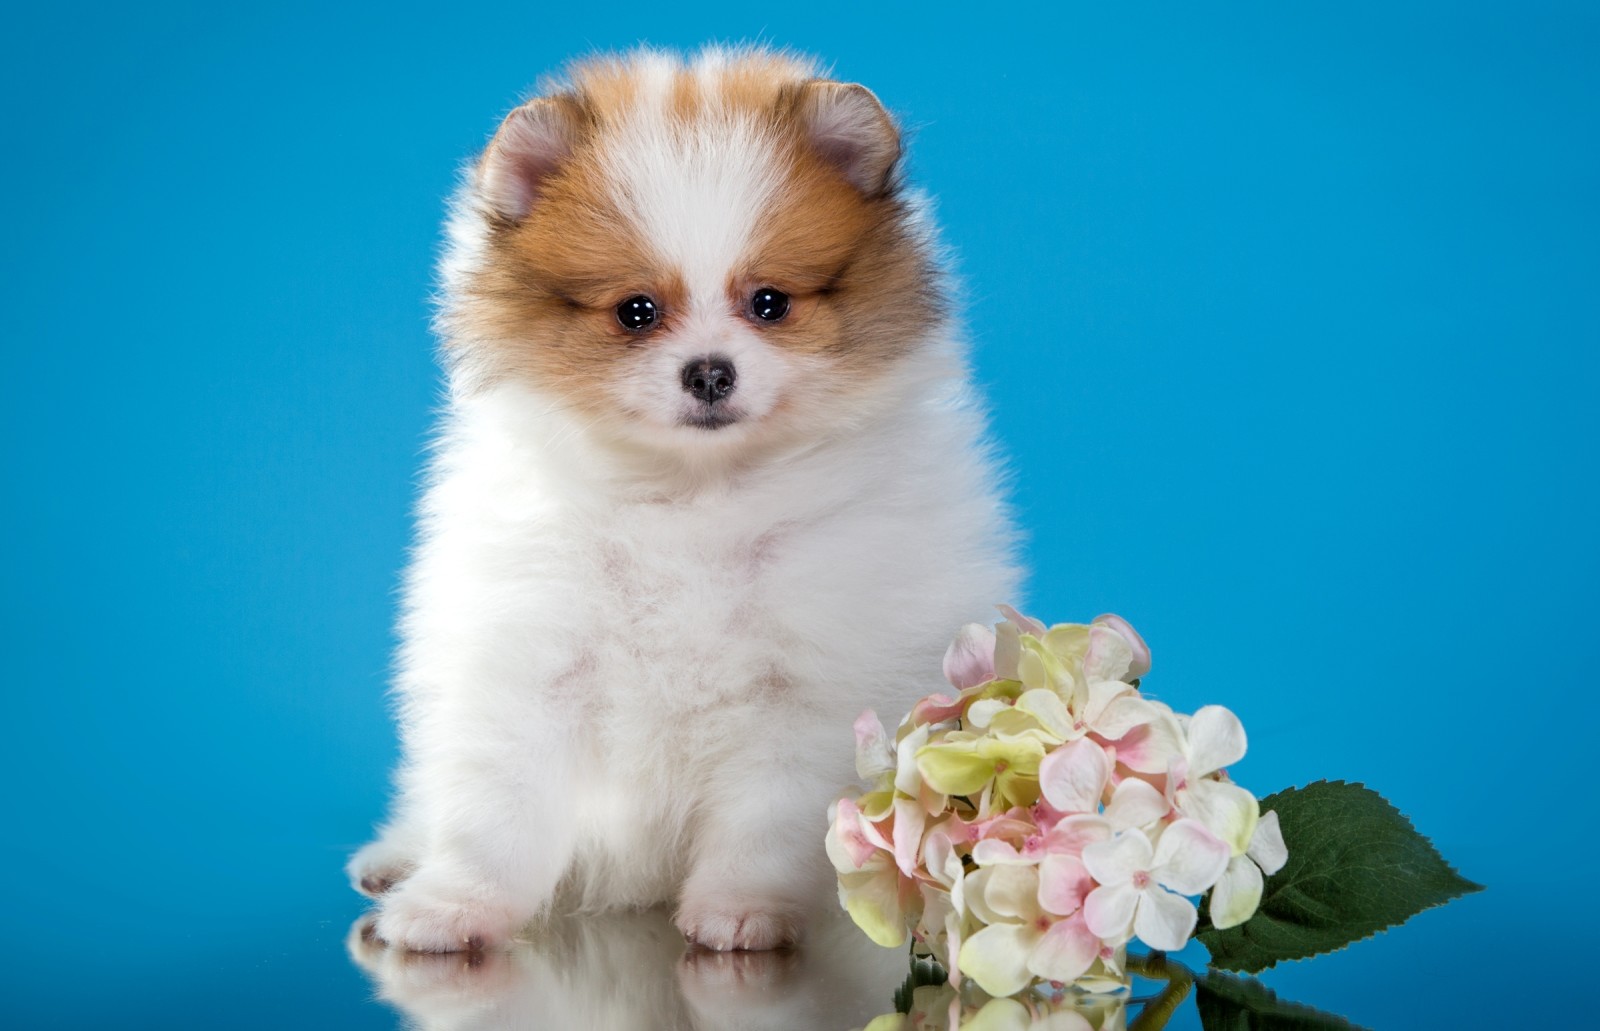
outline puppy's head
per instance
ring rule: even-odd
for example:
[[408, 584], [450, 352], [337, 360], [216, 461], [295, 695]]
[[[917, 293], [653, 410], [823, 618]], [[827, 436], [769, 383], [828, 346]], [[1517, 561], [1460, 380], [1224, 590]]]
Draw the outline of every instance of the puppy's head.
[[639, 446], [691, 451], [738, 448], [753, 440], [803, 438], [842, 424], [876, 401], [896, 368], [942, 321], [944, 301], [924, 230], [898, 191], [899, 133], [878, 100], [864, 87], [819, 78], [811, 64], [773, 53], [708, 51], [688, 63], [656, 52], [590, 62], [572, 68], [567, 83], [516, 109], [506, 118], [474, 170], [467, 201], [481, 231], [472, 260], [451, 282], [443, 323], [456, 359], [481, 380], [524, 379], [592, 426]]

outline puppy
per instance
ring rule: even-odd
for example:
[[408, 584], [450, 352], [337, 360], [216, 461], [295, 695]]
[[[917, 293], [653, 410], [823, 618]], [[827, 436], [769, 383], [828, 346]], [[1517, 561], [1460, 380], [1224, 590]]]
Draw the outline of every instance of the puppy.
[[511, 112], [464, 181], [449, 218], [438, 323], [449, 388], [405, 587], [396, 683], [404, 755], [390, 822], [348, 866], [355, 885], [380, 899], [375, 934], [395, 947], [436, 953], [494, 946], [544, 912], [675, 904], [677, 928], [709, 949], [769, 949], [800, 938], [805, 908], [833, 886], [822, 845], [828, 803], [852, 777], [852, 719], [866, 706], [892, 717], [937, 685], [948, 635], [1015, 591], [1011, 536], [951, 312], [947, 278], [922, 200], [903, 186], [897, 126], [867, 88], [826, 79], [812, 63], [778, 52], [712, 49], [687, 59], [650, 51], [576, 64], [562, 83]]

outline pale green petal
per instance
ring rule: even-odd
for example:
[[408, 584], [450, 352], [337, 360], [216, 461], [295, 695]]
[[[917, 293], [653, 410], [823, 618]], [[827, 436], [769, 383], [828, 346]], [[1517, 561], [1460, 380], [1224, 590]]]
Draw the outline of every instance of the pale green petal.
[[1024, 635], [1021, 639], [1022, 649], [1018, 664], [1018, 678], [1028, 690], [1043, 689], [1066, 695], [1070, 689], [1072, 678], [1071, 670], [1038, 639]]
[[892, 866], [887, 866], [881, 871], [843, 875], [840, 879], [841, 898], [850, 917], [873, 942], [885, 947], [897, 947], [905, 944], [908, 933], [905, 916], [899, 897], [899, 876]]
[[1178, 792], [1177, 807], [1185, 815], [1196, 819], [1231, 848], [1231, 855], [1241, 855], [1247, 850], [1259, 818], [1259, 803], [1249, 792], [1231, 783], [1208, 779], [1190, 781], [1185, 789]]
[[1263, 891], [1264, 884], [1261, 869], [1247, 856], [1237, 856], [1231, 859], [1222, 877], [1212, 890], [1208, 910], [1211, 921], [1217, 929], [1226, 929], [1243, 923], [1256, 913]]
[[968, 742], [956, 742], [924, 746], [917, 754], [917, 768], [926, 782], [936, 790], [948, 795], [972, 795], [979, 791], [993, 779], [995, 772], [994, 759], [980, 754], [975, 744]]
[[1087, 651], [1090, 640], [1090, 626], [1083, 624], [1059, 624], [1050, 628], [1043, 636], [1042, 643], [1064, 664], [1080, 664]]
[[1016, 701], [1015, 709], [1033, 717], [1041, 728], [1049, 733], [1058, 741], [1066, 739], [1072, 732], [1072, 718], [1061, 698], [1054, 691], [1030, 690], [1023, 693]]
[[867, 793], [857, 800], [857, 807], [869, 822], [876, 823], [887, 817], [892, 810], [896, 795], [894, 791], [884, 790]]
[[983, 990], [996, 997], [1012, 995], [1026, 987], [1033, 979], [1027, 968], [1027, 961], [1041, 934], [1035, 927], [1000, 922], [981, 929], [964, 942], [959, 952], [959, 960], [962, 972], [976, 982]]
[[984, 901], [989, 909], [1003, 919], [1030, 922], [1038, 918], [1042, 913], [1037, 900], [1039, 882], [1037, 868], [1031, 865], [1008, 865], [997, 865], [984, 885]]

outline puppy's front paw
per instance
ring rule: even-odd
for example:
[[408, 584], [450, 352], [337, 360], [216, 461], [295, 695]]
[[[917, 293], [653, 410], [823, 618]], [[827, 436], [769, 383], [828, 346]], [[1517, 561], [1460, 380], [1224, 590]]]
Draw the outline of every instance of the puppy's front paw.
[[801, 923], [799, 913], [794, 907], [773, 901], [735, 897], [707, 897], [685, 896], [675, 919], [678, 928], [691, 943], [716, 951], [745, 950], [759, 951], [779, 948], [796, 943], [800, 937]]
[[441, 953], [478, 951], [503, 945], [533, 914], [519, 914], [508, 900], [481, 885], [463, 878], [434, 874], [424, 868], [383, 896], [374, 929], [376, 936], [391, 946], [415, 952]]
[[386, 893], [410, 874], [414, 868], [413, 858], [401, 845], [386, 837], [372, 842], [358, 850], [345, 866], [353, 888], [371, 898], [377, 898]]

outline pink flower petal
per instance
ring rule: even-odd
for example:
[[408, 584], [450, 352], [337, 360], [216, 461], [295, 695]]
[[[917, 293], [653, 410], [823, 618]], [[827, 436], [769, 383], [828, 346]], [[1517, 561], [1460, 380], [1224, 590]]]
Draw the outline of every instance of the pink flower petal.
[[1046, 836], [1045, 847], [1048, 854], [1080, 856], [1085, 847], [1098, 842], [1109, 841], [1113, 836], [1112, 827], [1104, 818], [1092, 815], [1074, 815], [1060, 821], [1054, 825]]
[[836, 819], [836, 836], [854, 864], [859, 869], [875, 854], [879, 851], [878, 847], [868, 840], [864, 832], [864, 827], [868, 826], [854, 802], [848, 799], [841, 799], [838, 804]]
[[1039, 879], [1038, 902], [1044, 910], [1058, 916], [1067, 916], [1080, 909], [1086, 896], [1098, 886], [1079, 858], [1062, 855], [1048, 855], [1039, 866]]
[[1183, 734], [1175, 719], [1169, 713], [1161, 712], [1149, 722], [1136, 727], [1115, 743], [1117, 761], [1137, 772], [1148, 774], [1165, 774], [1171, 757], [1183, 754]]
[[1097, 957], [1102, 943], [1088, 927], [1082, 914], [1054, 923], [1035, 947], [1029, 959], [1029, 970], [1037, 977], [1067, 983], [1075, 981], [1085, 973]]
[[944, 657], [943, 668], [946, 679], [960, 691], [994, 679], [995, 634], [988, 628], [976, 623], [963, 626], [949, 647]]
[[1123, 637], [1131, 649], [1133, 657], [1128, 673], [1131, 678], [1140, 678], [1151, 670], [1151, 651], [1141, 635], [1122, 617], [1109, 613], [1096, 617], [1093, 623], [1111, 628]]
[[1112, 764], [1099, 744], [1084, 738], [1058, 748], [1045, 757], [1038, 770], [1041, 792], [1053, 808], [1066, 813], [1095, 813], [1099, 811], [1101, 800], [1111, 773]]
[[1047, 629], [1043, 623], [1030, 617], [1023, 615], [1009, 605], [1000, 604], [995, 607], [1005, 618], [1016, 626], [1018, 630], [1036, 637], [1043, 637]]

